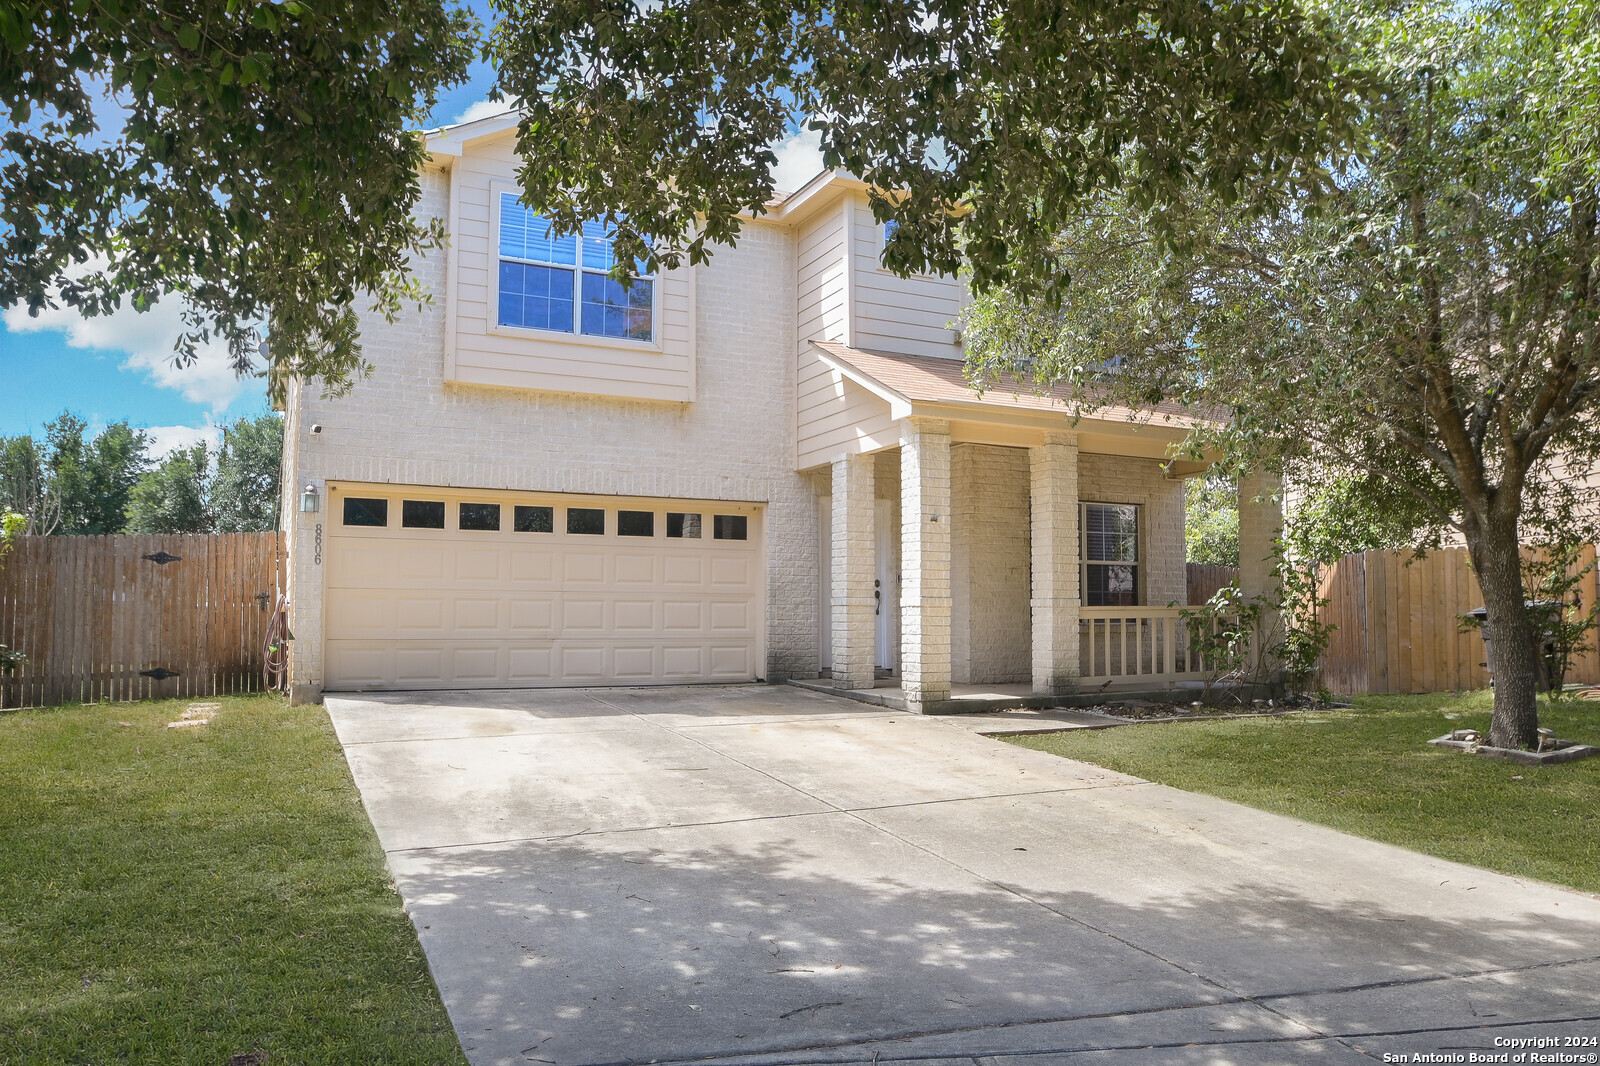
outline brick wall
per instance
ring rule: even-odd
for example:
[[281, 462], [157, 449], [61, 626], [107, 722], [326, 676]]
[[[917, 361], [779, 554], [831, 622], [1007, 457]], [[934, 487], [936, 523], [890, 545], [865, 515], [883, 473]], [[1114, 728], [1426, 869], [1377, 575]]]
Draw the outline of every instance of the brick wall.
[[1150, 606], [1165, 606], [1170, 603], [1185, 604], [1187, 597], [1184, 532], [1184, 482], [1166, 478], [1156, 460], [1083, 453], [1079, 457], [1079, 497], [1082, 502], [1137, 504], [1141, 507], [1141, 603]]
[[[696, 270], [698, 400], [683, 404], [446, 384], [444, 380], [444, 252], [417, 262], [417, 278], [435, 295], [432, 305], [407, 311], [394, 325], [373, 314], [362, 317], [362, 343], [373, 373], [342, 398], [326, 398], [315, 385], [301, 390], [298, 410], [291, 404], [289, 459], [293, 485], [332, 480], [758, 502], [766, 505], [768, 653], [765, 674], [771, 681], [817, 671], [816, 504], [814, 494], [792, 467], [794, 364], [792, 253], [788, 236], [775, 227], [747, 223], [737, 248], [720, 248], [709, 265]], [[292, 512], [294, 683], [311, 696], [321, 685], [322, 583], [312, 548], [316, 524], [328, 517]], [[447, 179], [432, 170], [424, 174], [420, 215], [444, 217], [447, 209]]]
[[918, 710], [922, 703], [949, 699], [951, 632], [951, 443], [949, 422], [930, 418], [902, 419], [900, 456], [902, 513], [901, 536], [902, 590], [902, 689], [909, 709]]
[[1002, 683], [1028, 681], [1031, 676], [1029, 458], [1027, 450], [963, 443], [952, 448], [952, 583], [953, 587], [952, 680], [956, 683]]

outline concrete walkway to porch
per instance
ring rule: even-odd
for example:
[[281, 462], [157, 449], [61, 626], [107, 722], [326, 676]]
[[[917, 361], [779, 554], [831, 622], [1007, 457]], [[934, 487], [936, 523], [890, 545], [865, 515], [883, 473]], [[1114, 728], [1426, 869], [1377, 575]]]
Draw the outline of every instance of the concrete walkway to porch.
[[[1173, 698], [1170, 690], [1162, 688], [1140, 689], [1132, 686], [1091, 688], [1087, 691], [1065, 695], [1036, 695], [1028, 683], [1000, 683], [996, 684], [952, 684], [950, 700], [923, 704], [923, 713], [951, 716], [970, 716], [988, 713], [1023, 710], [1054, 710], [1060, 712], [1062, 723], [1075, 723], [1082, 728], [1102, 728], [1120, 723], [1095, 716], [1071, 711], [1071, 707], [1092, 707], [1110, 700], [1145, 699], [1164, 700]], [[809, 690], [872, 705], [903, 711], [910, 709], [900, 679], [892, 677], [877, 678], [872, 688], [839, 689], [831, 679], [791, 679], [788, 684]]]
[[327, 709], [472, 1066], [683, 1063], [759, 1066], [914, 1062], [924, 1066], [1264, 1066], [1373, 1063], [1386, 1055], [1494, 1050], [1496, 1040], [1600, 1035], [1600, 901], [1582, 894], [1440, 860], [977, 736], [959, 719], [900, 713], [785, 686], [329, 695]]

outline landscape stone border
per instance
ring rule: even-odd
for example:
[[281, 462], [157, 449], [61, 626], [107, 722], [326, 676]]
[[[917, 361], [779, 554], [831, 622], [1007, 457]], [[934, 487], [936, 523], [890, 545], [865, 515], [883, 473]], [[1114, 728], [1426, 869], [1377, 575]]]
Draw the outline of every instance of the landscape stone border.
[[1427, 741], [1431, 745], [1445, 747], [1529, 766], [1551, 765], [1575, 761], [1600, 754], [1600, 747], [1557, 739], [1550, 750], [1538, 752], [1495, 747], [1468, 740], [1457, 739], [1451, 734]]

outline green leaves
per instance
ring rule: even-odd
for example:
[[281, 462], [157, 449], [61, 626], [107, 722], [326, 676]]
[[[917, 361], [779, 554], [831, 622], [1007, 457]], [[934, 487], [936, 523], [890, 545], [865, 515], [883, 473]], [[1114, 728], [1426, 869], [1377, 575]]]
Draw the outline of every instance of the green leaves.
[[1331, 8], [1348, 34], [1350, 62], [1363, 68], [1363, 113], [1351, 151], [1321, 161], [1329, 184], [1300, 188], [1273, 214], [1241, 209], [1222, 191], [1187, 197], [1175, 212], [1138, 188], [1080, 199], [1051, 237], [1073, 284], [1055, 305], [1033, 300], [1020, 285], [979, 298], [966, 314], [970, 374], [1028, 366], [1042, 380], [1077, 384], [1087, 405], [1121, 402], [1140, 406], [1157, 394], [1214, 412], [1218, 420], [1192, 443], [1232, 452], [1237, 461], [1289, 462], [1329, 500], [1310, 523], [1332, 538], [1318, 552], [1366, 540], [1422, 542], [1454, 532], [1474, 543], [1486, 530], [1595, 530], [1591, 491], [1575, 473], [1600, 468], [1600, 48], [1595, 45], [1600, 9], [1593, 0], [1505, 0], [1468, 7], [1438, 1], [1388, 5], [1354, 2]]
[[1162, 225], [1162, 239], [1181, 237], [1185, 203], [1197, 188], [1252, 207], [1271, 204], [1299, 185], [1321, 181], [1315, 158], [1343, 134], [1354, 82], [1337, 70], [1325, 28], [1279, 0], [1161, 0], [1153, 8], [1080, 1], [1040, 7], [1007, 0], [803, 0], [686, 0], [653, 7], [624, 0], [500, 0], [491, 49], [501, 68], [499, 89], [529, 111], [519, 137], [527, 202], [569, 228], [585, 217], [623, 218], [659, 239], [654, 267], [705, 257], [710, 242], [736, 239], [741, 211], [760, 215], [773, 192], [769, 144], [784, 137], [796, 112], [820, 130], [824, 160], [898, 196], [874, 196], [874, 211], [901, 224], [885, 263], [901, 273], [969, 268], [975, 284], [1060, 295], [1064, 271], [1052, 238], [1086, 199], [1122, 186]]
[[0, 6], [0, 109], [13, 119], [0, 134], [0, 306], [70, 304], [91, 315], [112, 309], [123, 295], [181, 296], [190, 313], [175, 358], [187, 364], [201, 343], [225, 340], [240, 372], [251, 372], [262, 325], [271, 325], [275, 389], [292, 373], [340, 384], [364, 366], [352, 321], [357, 301], [383, 304], [423, 295], [402, 279], [407, 259], [439, 244], [440, 232], [411, 218], [424, 151], [416, 135], [439, 88], [461, 81], [477, 45], [477, 21], [454, 0], [355, 0], [330, 6], [237, 0], [224, 4], [185, 0], [153, 7], [111, 0], [87, 5], [25, 0]]

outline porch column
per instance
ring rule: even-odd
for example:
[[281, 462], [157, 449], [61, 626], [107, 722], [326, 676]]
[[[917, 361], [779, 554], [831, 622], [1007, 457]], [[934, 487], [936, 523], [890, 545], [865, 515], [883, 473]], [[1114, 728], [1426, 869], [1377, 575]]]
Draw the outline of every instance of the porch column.
[[855, 454], [836, 459], [832, 465], [831, 564], [831, 634], [834, 687], [852, 689], [871, 689], [875, 679], [875, 638], [873, 585], [875, 570], [875, 456]]
[[[1275, 571], [1274, 549], [1283, 526], [1282, 483], [1278, 476], [1266, 473], [1251, 473], [1240, 476], [1238, 491], [1240, 562], [1239, 587], [1243, 598], [1248, 601], [1258, 596], [1275, 596], [1280, 586]], [[1261, 633], [1268, 635], [1268, 639], [1279, 639], [1277, 611], [1264, 611], [1261, 618]], [[1267, 675], [1275, 676], [1277, 663], [1268, 663]]]
[[1058, 695], [1074, 691], [1079, 673], [1079, 631], [1080, 609], [1079, 544], [1078, 442], [1076, 432], [1046, 432], [1044, 443], [1030, 449], [1032, 681], [1035, 694]]
[[910, 417], [902, 421], [901, 444], [902, 552], [902, 646], [901, 661], [902, 689], [910, 710], [923, 711], [927, 704], [951, 698], [951, 560], [950, 431], [948, 421]]

